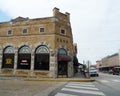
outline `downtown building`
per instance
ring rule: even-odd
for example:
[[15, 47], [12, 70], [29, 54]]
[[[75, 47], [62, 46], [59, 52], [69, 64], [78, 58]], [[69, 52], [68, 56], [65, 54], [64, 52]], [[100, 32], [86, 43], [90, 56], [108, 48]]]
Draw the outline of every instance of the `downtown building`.
[[74, 71], [73, 64], [74, 48], [72, 32], [70, 21], [70, 14], [66, 12], [67, 13], [61, 13], [58, 8], [54, 8], [53, 11], [53, 15], [52, 17], [38, 18], [32, 19], [20, 17], [13, 19], [8, 22], [1, 22], [0, 25], [0, 74], [3, 75], [24, 76], [30, 76], [47, 77], [51, 77], [56, 78], [62, 75], [64, 75], [67, 77], [72, 77]]
[[100, 71], [107, 72], [115, 67], [120, 67], [120, 49], [119, 52], [113, 54], [105, 57], [101, 59], [100, 63], [101, 62], [99, 65], [99, 69]]

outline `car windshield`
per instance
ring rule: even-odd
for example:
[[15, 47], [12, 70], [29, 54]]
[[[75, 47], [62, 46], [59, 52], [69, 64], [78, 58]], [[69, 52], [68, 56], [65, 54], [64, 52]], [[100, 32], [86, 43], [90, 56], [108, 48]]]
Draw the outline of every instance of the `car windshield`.
[[97, 69], [93, 68], [95, 69], [92, 68], [88, 70], [91, 71], [97, 71]]

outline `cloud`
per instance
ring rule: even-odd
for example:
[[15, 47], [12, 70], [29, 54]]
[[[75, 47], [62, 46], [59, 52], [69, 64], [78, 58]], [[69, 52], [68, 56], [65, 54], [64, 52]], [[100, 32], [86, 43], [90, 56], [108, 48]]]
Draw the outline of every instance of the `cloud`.
[[49, 9], [53, 9], [50, 7], [52, 6], [50, 1], [42, 0], [10, 0], [12, 1], [6, 0], [2, 0], [2, 2], [0, 2], [1, 6], [0, 6], [2, 10], [3, 10], [9, 13], [9, 15], [13, 17], [22, 16], [28, 17], [28, 16], [33, 18], [34, 17], [41, 17], [45, 15], [49, 16], [47, 15], [49, 15], [51, 10], [47, 10]]
[[120, 38], [120, 27], [119, 29], [120, 23], [120, 11], [119, 13], [120, 7], [120, 1], [118, 0], [0, 0], [0, 9], [11, 17], [13, 17], [11, 19], [15, 18], [19, 16], [34, 18], [44, 17], [48, 16], [52, 16], [52, 11], [51, 11], [54, 7], [58, 7], [60, 10], [63, 13], [67, 11], [68, 12], [71, 14], [71, 21], [73, 34], [74, 40], [78, 45], [78, 56], [79, 60], [90, 60], [95, 62], [95, 60], [99, 59], [103, 56], [105, 56], [117, 51], [120, 47], [120, 43], [116, 41], [120, 41], [119, 36]]
[[[13, 16], [13, 17], [19, 15], [28, 15], [32, 16], [30, 17], [35, 16], [39, 14], [41, 15], [43, 14], [47, 15], [46, 14], [50, 13], [51, 10], [49, 9], [53, 9], [55, 7], [60, 7], [61, 10], [66, 10], [64, 11], [68, 10], [69, 11], [74, 10], [73, 13], [76, 9], [78, 12], [76, 13], [83, 13], [78, 15], [82, 15], [81, 16], [86, 14], [87, 15], [91, 13], [92, 16], [92, 13], [91, 12], [97, 9], [94, 7], [97, 7], [98, 3], [94, 1], [97, 1], [95, 0], [84, 0], [76, 1], [78, 0], [73, 1], [67, 0], [63, 1], [65, 0], [60, 0], [56, 1], [56, 0], [55, 1], [51, 0], [9, 0], [11, 1], [7, 0], [1, 0], [0, 3], [1, 7], [0, 5], [0, 8], [3, 10], [7, 12], [9, 12], [9, 14]], [[95, 15], [94, 13], [93, 15]]]

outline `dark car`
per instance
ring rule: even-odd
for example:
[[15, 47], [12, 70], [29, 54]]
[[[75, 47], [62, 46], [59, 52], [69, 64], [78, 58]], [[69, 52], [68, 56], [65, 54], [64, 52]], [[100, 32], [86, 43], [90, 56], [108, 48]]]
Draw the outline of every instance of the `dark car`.
[[119, 75], [120, 73], [120, 67], [114, 67], [113, 70], [113, 75]]
[[109, 71], [109, 74], [113, 74], [113, 70], [111, 68]]

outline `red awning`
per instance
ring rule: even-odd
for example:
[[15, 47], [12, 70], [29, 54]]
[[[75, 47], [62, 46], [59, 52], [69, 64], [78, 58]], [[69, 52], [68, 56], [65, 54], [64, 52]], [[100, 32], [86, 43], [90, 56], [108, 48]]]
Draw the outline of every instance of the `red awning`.
[[67, 55], [58, 55], [58, 61], [71, 61], [71, 57]]

